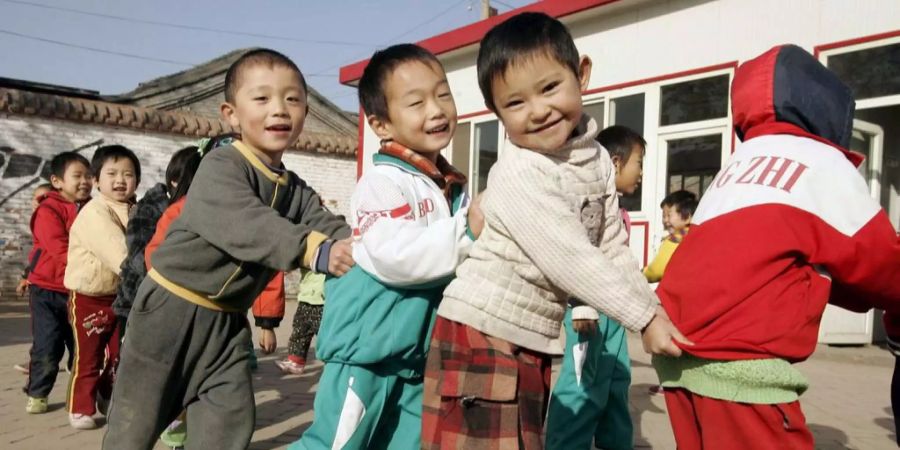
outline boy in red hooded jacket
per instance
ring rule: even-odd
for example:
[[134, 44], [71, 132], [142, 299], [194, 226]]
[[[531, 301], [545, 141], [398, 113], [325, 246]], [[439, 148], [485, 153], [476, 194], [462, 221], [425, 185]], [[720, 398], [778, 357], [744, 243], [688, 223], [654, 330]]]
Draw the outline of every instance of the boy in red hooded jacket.
[[31, 220], [31, 229], [33, 236], [33, 247], [29, 257], [31, 269], [28, 276], [32, 325], [33, 343], [30, 354], [29, 377], [25, 391], [28, 396], [26, 412], [35, 414], [47, 412], [47, 398], [56, 380], [66, 341], [71, 339], [72, 332], [67, 317], [68, 292], [63, 283], [67, 260], [69, 231], [81, 206], [89, 200], [92, 187], [92, 180], [87, 159], [76, 152], [62, 152], [51, 160], [51, 183], [55, 190], [48, 192], [33, 214]]
[[696, 345], [685, 347], [681, 358], [655, 357], [653, 361], [665, 389], [670, 419], [679, 449], [813, 449], [813, 440], [797, 399], [808, 387], [807, 379], [791, 365], [809, 358], [815, 347], [822, 314], [828, 301], [859, 312], [874, 307], [895, 310], [900, 300], [900, 243], [886, 213], [873, 198], [856, 168], [863, 158], [847, 150], [852, 128], [854, 101], [850, 89], [802, 48], [789, 45], [776, 47], [737, 68], [732, 87], [734, 129], [743, 142], [717, 176], [699, 204], [690, 232], [669, 264], [657, 293], [674, 324]]

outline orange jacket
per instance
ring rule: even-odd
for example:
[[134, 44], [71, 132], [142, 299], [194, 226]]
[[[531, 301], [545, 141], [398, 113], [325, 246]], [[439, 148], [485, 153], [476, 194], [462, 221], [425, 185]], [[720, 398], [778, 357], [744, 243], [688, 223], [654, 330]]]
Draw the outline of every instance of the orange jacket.
[[[272, 329], [279, 325], [284, 316], [285, 300], [284, 273], [279, 271], [268, 284], [254, 302], [252, 308], [256, 326], [261, 328]], [[159, 220], [155, 233], [145, 249], [145, 261], [148, 271], [151, 267], [151, 255], [164, 240], [169, 225], [181, 214], [186, 198], [181, 198], [167, 208]]]

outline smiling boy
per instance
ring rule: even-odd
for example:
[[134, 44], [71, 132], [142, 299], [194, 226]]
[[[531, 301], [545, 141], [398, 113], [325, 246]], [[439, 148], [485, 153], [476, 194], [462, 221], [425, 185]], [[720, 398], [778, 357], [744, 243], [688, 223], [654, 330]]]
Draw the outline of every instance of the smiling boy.
[[65, 268], [64, 284], [71, 292], [68, 304], [68, 315], [75, 341], [75, 357], [67, 400], [70, 426], [77, 429], [91, 429], [97, 426], [92, 416], [98, 411], [104, 414], [110, 398], [119, 352], [119, 330], [112, 307], [119, 281], [120, 266], [126, 255], [125, 232], [132, 200], [141, 175], [139, 160], [131, 150], [120, 145], [99, 147], [91, 158], [91, 173], [100, 194], [87, 203], [72, 224], [69, 241], [68, 262]]
[[634, 331], [643, 331], [645, 349], [654, 353], [680, 353], [671, 340], [681, 337], [657, 303], [626, 244], [626, 235], [619, 211], [612, 161], [595, 139], [599, 130], [595, 121], [583, 114], [581, 92], [588, 86], [591, 59], [579, 56], [571, 35], [561, 22], [541, 13], [521, 13], [492, 28], [482, 40], [477, 63], [479, 84], [487, 107], [499, 117], [509, 138], [491, 170], [483, 202], [484, 231], [444, 292], [433, 331], [425, 375], [422, 448], [473, 448], [491, 440], [492, 448], [542, 449], [542, 430], [550, 379], [551, 355], [562, 353], [559, 336], [568, 298], [575, 297]]
[[457, 123], [457, 111], [443, 68], [434, 55], [419, 46], [401, 43], [374, 54], [360, 79], [359, 95], [370, 126], [383, 142], [373, 161], [374, 165], [360, 180], [350, 202], [354, 235], [353, 255], [358, 265], [344, 277], [326, 282], [326, 304], [317, 342], [317, 355], [325, 364], [314, 405], [315, 421], [292, 449], [360, 449], [364, 448], [419, 449], [420, 441], [423, 372], [430, 331], [441, 294], [475, 238], [467, 225], [469, 204], [464, 188], [466, 178], [439, 154], [449, 143]]
[[278, 271], [290, 271], [301, 266], [341, 276], [353, 265], [348, 242], [329, 240], [347, 238], [351, 232], [342, 217], [327, 212], [315, 191], [281, 163], [282, 154], [300, 135], [307, 113], [307, 88], [301, 72], [290, 59], [274, 51], [262, 49], [246, 53], [229, 68], [225, 82], [224, 118], [241, 132], [241, 140], [212, 152], [202, 160], [181, 215], [170, 225], [165, 240], [152, 256], [152, 267], [138, 291], [129, 319], [127, 344], [124, 349], [103, 449], [150, 449], [159, 433], [185, 408], [189, 426], [187, 448], [208, 449], [246, 449], [254, 428], [255, 409], [248, 360], [251, 347], [246, 311]]

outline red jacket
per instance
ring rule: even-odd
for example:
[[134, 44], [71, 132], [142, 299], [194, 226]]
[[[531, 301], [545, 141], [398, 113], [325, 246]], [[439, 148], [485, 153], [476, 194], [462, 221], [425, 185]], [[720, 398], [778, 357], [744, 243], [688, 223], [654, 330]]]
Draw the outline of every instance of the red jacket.
[[[279, 271], [253, 303], [252, 311], [255, 318], [256, 326], [269, 329], [277, 327], [284, 316], [285, 300], [284, 273]], [[164, 240], [170, 224], [180, 215], [186, 200], [184, 197], [167, 207], [157, 224], [156, 231], [145, 249], [145, 262], [149, 271], [151, 265], [151, 255]]]
[[33, 238], [33, 247], [29, 255], [29, 264], [31, 270], [28, 276], [28, 282], [41, 288], [62, 293], [68, 293], [63, 282], [67, 261], [69, 237], [69, 231], [82, 204], [77, 204], [66, 200], [59, 192], [51, 191], [41, 200], [31, 218], [30, 225]]
[[795, 45], [775, 48], [741, 66], [735, 73], [732, 89], [733, 118], [736, 131], [743, 142], [713, 181], [698, 205], [690, 231], [671, 260], [657, 293], [675, 325], [696, 345], [682, 348], [701, 358], [723, 360], [781, 358], [793, 362], [805, 360], [814, 350], [821, 318], [827, 301], [862, 312], [873, 307], [897, 310], [900, 299], [900, 242], [883, 208], [870, 196], [868, 187], [855, 167], [862, 159], [846, 150], [851, 135], [854, 103], [849, 89], [810, 55]]

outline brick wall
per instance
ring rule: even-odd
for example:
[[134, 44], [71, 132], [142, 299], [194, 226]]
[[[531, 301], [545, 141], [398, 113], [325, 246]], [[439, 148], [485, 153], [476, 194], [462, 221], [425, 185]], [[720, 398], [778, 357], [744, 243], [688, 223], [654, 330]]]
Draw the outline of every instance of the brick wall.
[[[104, 144], [122, 144], [135, 151], [142, 164], [142, 179], [138, 191], [139, 196], [154, 184], [163, 180], [166, 166], [172, 153], [182, 147], [193, 143], [195, 139], [173, 134], [155, 133], [119, 127], [77, 123], [32, 116], [25, 116], [0, 113], [0, 146], [2, 150], [0, 166], [0, 298], [16, 295], [14, 289], [24, 267], [31, 242], [29, 227], [31, 195], [34, 187], [45, 179], [23, 188], [28, 183], [43, 172], [53, 155], [62, 151], [71, 150], [102, 139]], [[337, 213], [346, 214], [355, 181], [356, 165], [354, 156], [295, 151], [290, 151], [284, 158], [285, 165], [297, 173], [319, 192], [328, 207]], [[96, 147], [92, 146], [80, 152], [89, 159]]]

